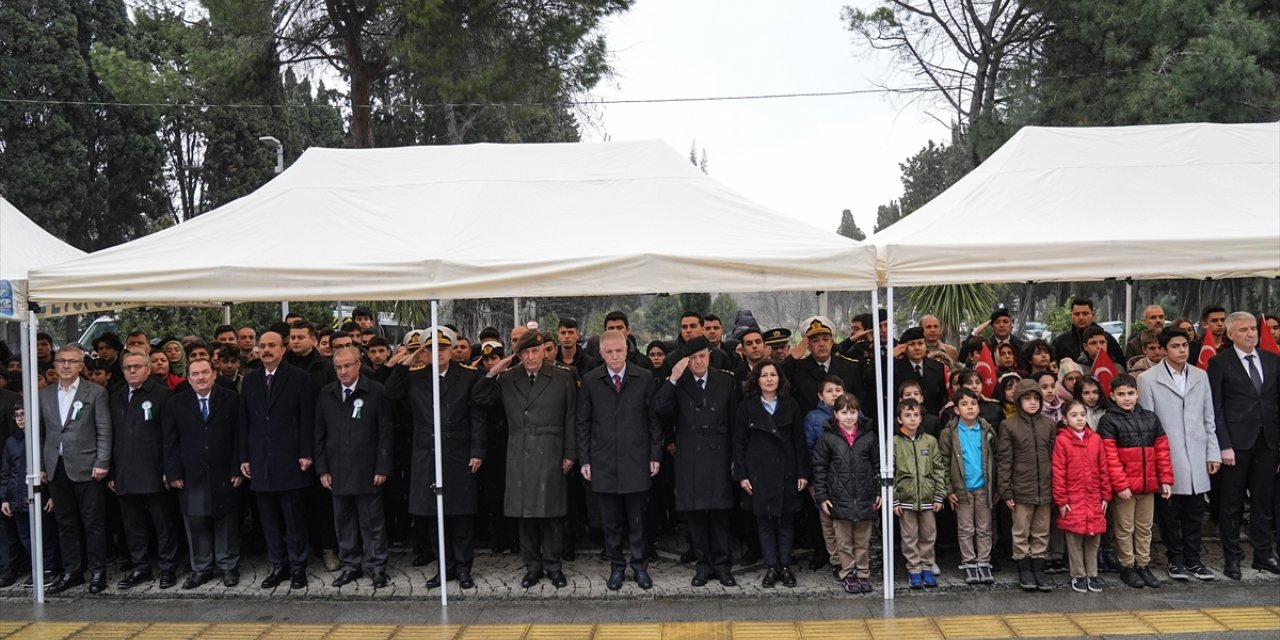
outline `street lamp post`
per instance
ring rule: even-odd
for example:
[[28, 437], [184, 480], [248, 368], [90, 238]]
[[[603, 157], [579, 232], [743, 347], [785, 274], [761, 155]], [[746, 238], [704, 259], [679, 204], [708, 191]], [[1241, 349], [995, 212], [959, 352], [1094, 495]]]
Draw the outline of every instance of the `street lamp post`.
[[[283, 145], [281, 141], [273, 136], [260, 136], [258, 141], [275, 146], [276, 154], [276, 162], [274, 172], [277, 176], [284, 171], [284, 164]], [[281, 301], [281, 317], [282, 319], [289, 314], [289, 305], [288, 301]]]

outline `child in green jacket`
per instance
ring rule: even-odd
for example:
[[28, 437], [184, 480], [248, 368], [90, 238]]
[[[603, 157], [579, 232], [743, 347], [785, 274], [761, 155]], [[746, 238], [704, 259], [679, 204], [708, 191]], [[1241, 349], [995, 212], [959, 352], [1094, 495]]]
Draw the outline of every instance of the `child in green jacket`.
[[936, 526], [934, 513], [941, 510], [945, 494], [945, 480], [944, 467], [939, 463], [937, 439], [920, 431], [922, 407], [914, 399], [905, 399], [897, 407], [898, 432], [894, 435], [894, 514], [900, 518], [899, 526], [903, 553], [906, 559], [910, 588], [937, 587], [937, 580], [931, 569], [935, 559]]

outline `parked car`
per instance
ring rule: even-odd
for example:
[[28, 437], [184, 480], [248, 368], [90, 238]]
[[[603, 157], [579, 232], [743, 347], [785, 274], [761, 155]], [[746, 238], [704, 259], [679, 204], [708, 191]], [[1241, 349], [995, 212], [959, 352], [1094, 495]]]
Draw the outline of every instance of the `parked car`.
[[1122, 341], [1124, 333], [1124, 321], [1106, 321], [1098, 324], [1111, 335], [1118, 341]]
[[1041, 339], [1048, 341], [1052, 341], [1052, 333], [1045, 323], [1034, 321], [1028, 321], [1023, 325], [1022, 336], [1024, 340], [1030, 340]]

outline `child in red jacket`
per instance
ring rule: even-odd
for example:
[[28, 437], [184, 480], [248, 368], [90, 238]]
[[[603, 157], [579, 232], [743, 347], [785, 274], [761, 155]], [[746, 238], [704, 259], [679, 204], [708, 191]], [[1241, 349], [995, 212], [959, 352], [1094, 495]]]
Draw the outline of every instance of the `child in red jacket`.
[[1148, 567], [1150, 560], [1151, 530], [1154, 513], [1154, 494], [1159, 492], [1165, 500], [1171, 496], [1173, 477], [1168, 440], [1157, 414], [1137, 405], [1139, 393], [1136, 380], [1128, 374], [1119, 374], [1112, 381], [1112, 406], [1100, 420], [1098, 432], [1106, 448], [1110, 480], [1116, 500], [1113, 506], [1115, 546], [1121, 567], [1121, 579], [1129, 586], [1136, 588], [1157, 588], [1160, 584]]
[[1080, 593], [1102, 591], [1102, 584], [1098, 576], [1098, 552], [1100, 535], [1107, 530], [1106, 512], [1112, 493], [1108, 475], [1107, 454], [1101, 438], [1088, 426], [1086, 406], [1080, 400], [1069, 400], [1062, 406], [1066, 427], [1059, 430], [1053, 450], [1052, 464], [1054, 501], [1059, 507], [1058, 526], [1065, 534], [1073, 590]]

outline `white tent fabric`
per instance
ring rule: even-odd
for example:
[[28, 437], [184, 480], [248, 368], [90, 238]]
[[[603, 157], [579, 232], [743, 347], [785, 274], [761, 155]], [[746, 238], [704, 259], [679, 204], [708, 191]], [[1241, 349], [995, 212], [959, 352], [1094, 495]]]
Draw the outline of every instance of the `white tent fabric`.
[[256, 192], [174, 228], [81, 259], [34, 271], [31, 278], [32, 298], [47, 302], [92, 298], [136, 302], [458, 298], [627, 294], [666, 291], [865, 290], [875, 286], [874, 248], [807, 225], [756, 204], [708, 177], [661, 141], [617, 143], [438, 146], [359, 150], [310, 149], [289, 169]]
[[83, 251], [65, 243], [35, 224], [5, 198], [0, 197], [0, 320], [16, 320], [25, 321], [27, 317], [26, 299], [28, 272], [36, 268], [68, 261], [86, 255]]
[[1236, 124], [1188, 124], [1087, 128], [1025, 127], [980, 166], [922, 208], [867, 240], [879, 249], [881, 282], [890, 287], [984, 282], [1077, 281], [1120, 279], [1280, 277], [1280, 123]]

